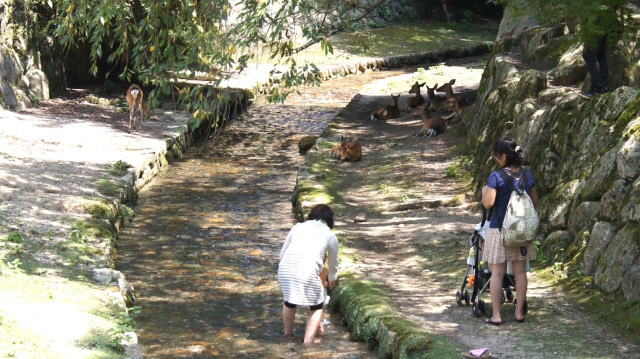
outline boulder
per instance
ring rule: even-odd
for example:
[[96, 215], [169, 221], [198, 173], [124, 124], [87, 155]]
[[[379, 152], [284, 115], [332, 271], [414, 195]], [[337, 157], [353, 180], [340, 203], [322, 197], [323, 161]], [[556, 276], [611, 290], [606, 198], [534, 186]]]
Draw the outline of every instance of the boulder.
[[618, 231], [605, 250], [598, 264], [594, 278], [595, 284], [606, 293], [613, 293], [621, 289], [625, 298], [630, 301], [636, 301], [640, 300], [640, 278], [637, 273], [640, 273], [640, 247], [638, 242], [640, 238], [640, 227], [636, 224], [628, 224]]
[[298, 145], [299, 151], [302, 153], [306, 153], [310, 148], [314, 146], [318, 137], [316, 136], [306, 136], [299, 140]]
[[526, 6], [525, 0], [518, 0], [517, 4], [506, 7], [501, 21], [496, 41], [500, 41], [507, 38], [518, 38], [526, 30], [540, 25], [534, 17], [516, 7], [522, 6], [523, 2]]
[[568, 231], [561, 230], [559, 231], [555, 231], [549, 234], [542, 243], [541, 249], [545, 253], [550, 257], [551, 261], [555, 261], [556, 258], [563, 257], [565, 249], [570, 245], [573, 239]]
[[583, 46], [580, 44], [573, 44], [564, 52], [560, 58], [557, 66], [551, 70], [549, 74], [552, 79], [552, 83], [555, 85], [572, 85], [577, 84], [583, 81], [587, 73], [587, 68], [582, 56]]
[[591, 173], [585, 182], [585, 184], [579, 196], [584, 200], [600, 200], [602, 196], [610, 187], [615, 178], [616, 158], [620, 145], [618, 145], [607, 152], [597, 160]]
[[637, 176], [640, 171], [640, 138], [637, 136], [630, 136], [622, 145], [617, 154], [616, 159], [617, 171], [620, 178], [631, 179]]
[[627, 194], [629, 186], [628, 182], [623, 179], [614, 180], [613, 182], [608, 190], [603, 195], [601, 201], [601, 205], [599, 213], [600, 218], [616, 223], [621, 224], [622, 220], [621, 211], [624, 199]]
[[540, 209], [542, 220], [548, 222], [552, 229], [566, 229], [569, 211], [571, 207], [571, 201], [579, 190], [581, 186], [581, 182], [578, 179], [570, 182], [559, 185], [556, 188], [552, 193], [544, 197], [541, 202]]
[[582, 267], [586, 275], [593, 275], [595, 272], [600, 258], [615, 235], [617, 229], [612, 223], [604, 221], [596, 222], [591, 231], [589, 240], [583, 259]]
[[573, 237], [577, 237], [579, 233], [586, 231], [590, 231], [596, 221], [596, 217], [599, 211], [601, 206], [600, 202], [588, 202], [581, 202], [575, 209], [571, 211], [568, 223], [568, 228], [569, 232]]

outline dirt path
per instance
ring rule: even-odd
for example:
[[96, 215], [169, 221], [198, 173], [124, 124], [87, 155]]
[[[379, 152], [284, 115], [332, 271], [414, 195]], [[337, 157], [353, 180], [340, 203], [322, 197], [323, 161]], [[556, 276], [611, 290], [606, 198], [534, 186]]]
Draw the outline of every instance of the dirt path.
[[[529, 314], [524, 324], [513, 321], [513, 303], [503, 304], [504, 325], [497, 327], [488, 325], [472, 315], [470, 307], [458, 306], [454, 296], [463, 278], [473, 225], [480, 221], [480, 214], [469, 201], [457, 206], [410, 210], [393, 212], [389, 210], [394, 204], [450, 198], [467, 190], [445, 174], [448, 166], [455, 166], [454, 146], [462, 140], [451, 132], [435, 138], [418, 138], [413, 136], [420, 122], [409, 119], [398, 119], [385, 122], [371, 122], [367, 116], [373, 108], [382, 106], [389, 100], [385, 95], [398, 79], [386, 79], [365, 90], [365, 94], [354, 99], [340, 114], [335, 134], [359, 137], [363, 145], [364, 158], [360, 162], [340, 164], [341, 178], [337, 216], [341, 221], [336, 228], [346, 236], [347, 246], [356, 249], [357, 261], [354, 267], [360, 272], [387, 285], [391, 289], [388, 294], [401, 312], [433, 332], [444, 334], [467, 349], [487, 347], [499, 358], [636, 358], [640, 356], [639, 348], [624, 341], [604, 324], [582, 311], [559, 291], [533, 273], [529, 276]], [[355, 224], [353, 220], [361, 212], [366, 212], [367, 221]], [[481, 298], [486, 302], [490, 301], [488, 293]], [[468, 78], [466, 83], [471, 85], [474, 79]], [[446, 77], [448, 69], [444, 68], [442, 75]]]

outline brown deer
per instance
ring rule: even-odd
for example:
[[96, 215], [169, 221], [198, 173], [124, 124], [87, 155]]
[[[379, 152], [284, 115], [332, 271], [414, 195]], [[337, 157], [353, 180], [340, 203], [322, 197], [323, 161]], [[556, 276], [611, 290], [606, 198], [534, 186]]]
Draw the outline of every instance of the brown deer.
[[392, 103], [383, 108], [379, 108], [373, 111], [371, 115], [370, 119], [374, 121], [379, 120], [386, 120], [396, 118], [400, 116], [400, 110], [398, 106], [398, 102], [399, 94], [395, 96], [391, 94], [393, 101]]
[[331, 152], [331, 156], [338, 159], [342, 161], [359, 161], [362, 156], [362, 148], [359, 143], [357, 138], [353, 138], [349, 140], [345, 139], [341, 137], [341, 142], [333, 146]]
[[441, 92], [445, 92], [447, 97], [446, 104], [446, 108], [454, 113], [456, 118], [460, 118], [462, 113], [469, 105], [464, 98], [454, 93], [452, 87], [456, 80], [453, 79], [436, 89], [436, 91]]
[[416, 136], [425, 136], [429, 137], [436, 136], [440, 134], [445, 133], [447, 129], [446, 120], [438, 116], [431, 116], [429, 108], [427, 105], [424, 105], [419, 108], [421, 110], [419, 115], [423, 122], [423, 124], [419, 131], [416, 134]]
[[[144, 100], [144, 94], [141, 88], [137, 84], [132, 84], [128, 89], [126, 93], [126, 99], [129, 105], [130, 119], [129, 129], [132, 130], [132, 129], [141, 128], [142, 120], [148, 117], [149, 113], [149, 109], [147, 105]], [[136, 118], [136, 112], [140, 113], [139, 124]]]
[[430, 107], [437, 112], [443, 112], [447, 110], [446, 104], [447, 98], [443, 96], [437, 95], [435, 92], [438, 87], [437, 83], [432, 87], [427, 86], [427, 94], [430, 101]]
[[425, 86], [426, 83], [422, 83], [420, 84], [416, 81], [412, 86], [410, 90], [409, 91], [410, 94], [415, 94], [415, 96], [407, 99], [406, 104], [408, 108], [415, 108], [425, 103], [425, 98], [421, 95], [420, 90], [421, 87]]

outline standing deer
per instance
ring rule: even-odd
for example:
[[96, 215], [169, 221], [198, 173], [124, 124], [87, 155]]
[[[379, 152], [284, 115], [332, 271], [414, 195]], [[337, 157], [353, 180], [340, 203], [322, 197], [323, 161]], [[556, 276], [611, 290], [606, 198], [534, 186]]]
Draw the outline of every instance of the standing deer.
[[[130, 119], [129, 130], [141, 128], [142, 120], [148, 117], [149, 113], [149, 109], [144, 100], [144, 94], [141, 88], [137, 84], [132, 84], [128, 89], [126, 93], [126, 99], [129, 105]], [[140, 115], [139, 122], [137, 121], [135, 115], [138, 111]]]
[[410, 94], [415, 94], [415, 96], [413, 97], [408, 98], [406, 102], [408, 108], [414, 108], [421, 105], [425, 103], [425, 98], [421, 95], [420, 90], [421, 87], [425, 86], [426, 83], [422, 83], [420, 84], [416, 81], [412, 86], [410, 90], [409, 91]]
[[399, 94], [395, 96], [391, 94], [393, 101], [392, 103], [383, 108], [379, 108], [373, 111], [371, 115], [370, 119], [374, 121], [379, 120], [386, 120], [396, 118], [400, 116], [400, 110], [398, 106], [398, 102]]
[[447, 103], [446, 105], [447, 98], [443, 96], [437, 95], [435, 92], [438, 87], [437, 83], [432, 87], [427, 86], [427, 93], [430, 100], [430, 104], [431, 108], [437, 112], [443, 112], [447, 110]]
[[419, 131], [416, 134], [416, 136], [425, 136], [429, 137], [438, 135], [446, 132], [447, 129], [446, 120], [438, 116], [431, 116], [429, 108], [427, 105], [424, 105], [419, 108], [420, 112], [419, 117], [423, 120], [423, 124]]

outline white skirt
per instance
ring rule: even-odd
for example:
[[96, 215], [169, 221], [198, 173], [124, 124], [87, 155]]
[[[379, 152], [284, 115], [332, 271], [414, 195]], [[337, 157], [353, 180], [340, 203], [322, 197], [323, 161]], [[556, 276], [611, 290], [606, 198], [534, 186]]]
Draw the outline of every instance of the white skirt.
[[482, 259], [491, 264], [496, 264], [503, 263], [507, 261], [515, 261], [534, 260], [536, 256], [535, 245], [533, 244], [527, 246], [527, 255], [525, 256], [521, 255], [519, 247], [510, 248], [506, 248], [503, 241], [502, 234], [498, 228], [489, 228], [486, 233], [484, 247], [482, 255]]

